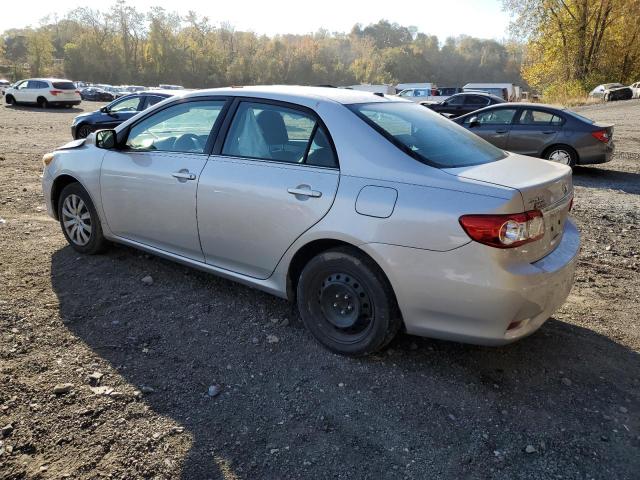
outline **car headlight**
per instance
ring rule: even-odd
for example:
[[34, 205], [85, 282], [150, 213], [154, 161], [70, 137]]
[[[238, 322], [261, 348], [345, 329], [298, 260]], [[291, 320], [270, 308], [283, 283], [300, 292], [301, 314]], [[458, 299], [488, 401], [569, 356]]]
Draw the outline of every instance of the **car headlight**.
[[49, 165], [52, 161], [54, 158], [55, 154], [52, 152], [50, 153], [48, 153], [43, 156], [42, 160], [45, 167]]

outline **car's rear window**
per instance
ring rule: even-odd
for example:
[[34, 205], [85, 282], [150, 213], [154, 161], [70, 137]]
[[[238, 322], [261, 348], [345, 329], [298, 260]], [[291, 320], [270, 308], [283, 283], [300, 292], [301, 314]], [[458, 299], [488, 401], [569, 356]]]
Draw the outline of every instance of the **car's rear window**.
[[348, 106], [353, 112], [400, 149], [420, 161], [439, 168], [449, 168], [483, 164], [506, 158], [506, 153], [448, 119], [418, 104], [401, 102], [381, 103], [354, 104]]
[[562, 111], [568, 115], [572, 116], [580, 120], [589, 124], [591, 124], [595, 123], [594, 120], [588, 118], [578, 114], [578, 113], [572, 111], [566, 110]]
[[76, 89], [75, 85], [71, 82], [53, 82], [52, 84], [54, 89], [65, 90], [74, 90]]

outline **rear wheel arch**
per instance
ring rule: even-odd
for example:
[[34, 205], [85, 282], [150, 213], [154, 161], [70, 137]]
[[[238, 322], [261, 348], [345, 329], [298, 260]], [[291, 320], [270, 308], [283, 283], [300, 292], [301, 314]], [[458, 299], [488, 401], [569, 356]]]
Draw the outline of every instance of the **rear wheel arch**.
[[352, 244], [343, 240], [331, 239], [319, 239], [310, 242], [300, 247], [290, 260], [287, 275], [287, 298], [292, 301], [296, 300], [297, 283], [304, 268], [313, 258], [322, 253], [329, 250], [342, 249], [353, 251], [368, 258], [380, 271], [393, 291], [393, 287], [388, 276], [382, 267], [376, 260], [363, 250]]

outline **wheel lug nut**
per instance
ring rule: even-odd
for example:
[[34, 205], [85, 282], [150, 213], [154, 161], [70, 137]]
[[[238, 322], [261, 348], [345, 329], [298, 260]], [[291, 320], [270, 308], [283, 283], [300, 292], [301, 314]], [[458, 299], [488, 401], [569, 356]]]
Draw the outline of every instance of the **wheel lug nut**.
[[349, 299], [349, 296], [348, 295], [344, 295], [344, 299], [347, 300]]
[[341, 310], [341, 314], [344, 315], [345, 314], [345, 310]]
[[337, 307], [338, 305], [339, 304], [335, 303], [334, 302], [333, 307]]
[[335, 296], [336, 298], [340, 298], [338, 297], [341, 295], [337, 294]]

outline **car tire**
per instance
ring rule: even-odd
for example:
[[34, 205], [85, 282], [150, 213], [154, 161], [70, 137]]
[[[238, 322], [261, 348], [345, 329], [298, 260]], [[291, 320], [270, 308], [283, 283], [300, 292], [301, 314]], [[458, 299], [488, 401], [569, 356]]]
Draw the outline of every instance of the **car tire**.
[[7, 105], [14, 105], [16, 104], [15, 99], [12, 95], [8, 95], [5, 97], [5, 101]]
[[48, 106], [48, 101], [43, 97], [39, 97], [37, 100], [37, 105], [38, 107], [43, 109], [47, 109], [49, 105]]
[[611, 101], [610, 100], [610, 95], [609, 93], [605, 93], [603, 98], [605, 102]]
[[64, 235], [69, 244], [78, 252], [91, 255], [103, 252], [106, 248], [108, 243], [103, 234], [99, 217], [88, 193], [79, 183], [71, 183], [62, 190], [58, 203], [58, 217]]
[[339, 354], [351, 356], [363, 356], [383, 349], [394, 338], [401, 326], [402, 320], [393, 290], [387, 278], [377, 264], [369, 257], [354, 248], [337, 248], [320, 253], [309, 261], [301, 272], [297, 287], [297, 304], [303, 322], [307, 328], [318, 341], [330, 350]]
[[571, 147], [567, 145], [563, 145], [554, 145], [550, 147], [544, 152], [543, 157], [544, 159], [566, 165], [572, 168], [576, 165], [578, 160], [578, 156], [575, 150]]
[[85, 138], [92, 133], [92, 131], [89, 125], [84, 124], [79, 127], [78, 127], [77, 131], [76, 138], [79, 139]]

